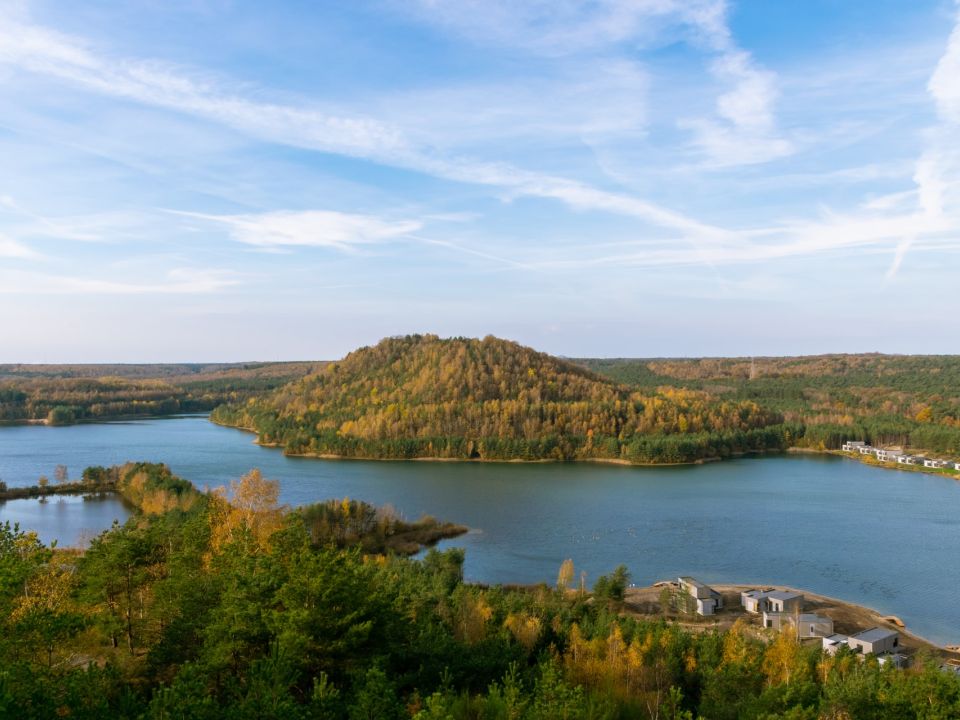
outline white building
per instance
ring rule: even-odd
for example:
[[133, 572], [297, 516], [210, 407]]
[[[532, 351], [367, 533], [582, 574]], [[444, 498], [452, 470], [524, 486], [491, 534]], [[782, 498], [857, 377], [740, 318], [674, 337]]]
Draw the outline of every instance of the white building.
[[949, 463], [945, 460], [939, 459], [924, 459], [924, 466], [930, 468], [942, 468], [946, 467]]
[[848, 636], [840, 634], [835, 634], [822, 638], [822, 647], [825, 653], [829, 655], [835, 655], [840, 648], [848, 645]]
[[801, 610], [804, 598], [801, 593], [790, 591], [768, 590], [750, 590], [741, 593], [741, 604], [746, 611], [754, 614], [769, 613], [790, 613]]
[[722, 608], [722, 596], [717, 592], [705, 584], [698, 581], [694, 577], [685, 576], [678, 578], [678, 583], [682, 592], [689, 594], [696, 602], [696, 608], [697, 614], [704, 616], [714, 615], [715, 611]]
[[846, 452], [850, 452], [859, 451], [859, 449], [866, 446], [866, 443], [863, 441], [847, 441], [842, 445], [841, 449]]
[[763, 627], [780, 631], [789, 630], [795, 631], [800, 639], [812, 638], [816, 637], [825, 638], [834, 635], [834, 624], [831, 618], [811, 613], [789, 613], [763, 612]]
[[848, 638], [847, 644], [852, 650], [861, 652], [865, 654], [872, 654], [879, 655], [883, 653], [895, 653], [899, 648], [899, 632], [876, 627], [864, 631]]

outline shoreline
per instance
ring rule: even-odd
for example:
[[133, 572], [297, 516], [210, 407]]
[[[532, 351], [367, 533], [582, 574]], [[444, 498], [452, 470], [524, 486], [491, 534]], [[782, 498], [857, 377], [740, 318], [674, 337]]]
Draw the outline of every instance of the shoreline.
[[46, 418], [40, 418], [5, 420], [0, 421], [0, 427], [44, 426], [49, 427], [69, 427], [90, 424], [104, 424], [137, 420], [177, 419], [184, 418], [209, 416], [212, 410], [191, 412], [181, 412], [165, 414], [131, 414], [93, 418], [83, 418], [70, 423], [50, 424]]
[[857, 461], [863, 465], [883, 469], [924, 474], [943, 477], [960, 481], [960, 471], [943, 468], [931, 468], [924, 466], [884, 462], [876, 460], [872, 462], [868, 461], [870, 456], [864, 456], [858, 453], [846, 452], [839, 450], [816, 451], [821, 454], [826, 454]]
[[701, 465], [733, 459], [761, 456], [771, 454], [799, 454], [829, 456], [858, 460], [862, 464], [882, 469], [915, 472], [944, 477], [960, 481], [960, 472], [915, 466], [892, 465], [888, 463], [871, 463], [861, 460], [860, 456], [838, 450], [825, 450], [796, 446], [791, 446], [783, 450], [771, 449], [733, 453], [727, 458], [716, 456], [685, 462], [667, 463], [639, 463], [619, 458], [582, 458], [567, 460], [544, 458], [528, 460], [520, 458], [506, 459], [425, 457], [397, 458], [347, 456], [324, 453], [288, 453], [280, 443], [261, 443], [258, 432], [253, 428], [230, 425], [210, 419], [211, 422], [219, 426], [250, 433], [255, 436], [253, 443], [262, 447], [281, 450], [287, 457], [345, 461], [416, 462], [535, 464], [566, 463], [590, 463], [615, 465], [627, 467], [681, 467]]
[[281, 450], [285, 456], [295, 458], [316, 459], [342, 461], [401, 462], [423, 462], [481, 464], [535, 464], [588, 463], [616, 465], [626, 467], [682, 467], [702, 465], [732, 459], [770, 454], [783, 454], [789, 450], [763, 450], [733, 453], [727, 458], [713, 456], [685, 462], [663, 463], [639, 463], [619, 458], [580, 458], [568, 460], [548, 458], [528, 459], [518, 458], [506, 459], [494, 458], [424, 457], [396, 458], [347, 456], [325, 453], [288, 453], [280, 443], [267, 443], [261, 441], [258, 433], [254, 428], [232, 425], [216, 421], [211, 418], [210, 422], [218, 426], [249, 433], [255, 435], [253, 443], [261, 447]]

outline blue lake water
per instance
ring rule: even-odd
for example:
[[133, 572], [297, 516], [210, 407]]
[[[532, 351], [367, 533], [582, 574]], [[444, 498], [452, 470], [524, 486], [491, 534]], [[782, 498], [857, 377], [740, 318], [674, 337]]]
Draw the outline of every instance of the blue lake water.
[[[467, 548], [466, 577], [472, 581], [513, 583], [554, 582], [561, 562], [568, 557], [592, 580], [624, 562], [638, 585], [685, 573], [709, 582], [775, 583], [805, 588], [901, 616], [914, 632], [941, 643], [960, 643], [960, 638], [960, 521], [960, 482], [944, 477], [880, 469], [837, 457], [790, 455], [740, 459], [700, 466], [643, 468], [588, 464], [496, 464], [336, 461], [284, 457], [280, 451], [256, 446], [248, 433], [216, 426], [201, 416], [53, 428], [34, 426], [0, 428], [0, 477], [10, 485], [27, 485], [64, 463], [76, 477], [84, 467], [140, 460], [163, 462], [201, 487], [222, 485], [255, 467], [280, 482], [282, 502], [294, 505], [343, 496], [394, 506], [410, 519], [429, 514], [471, 526], [470, 534], [441, 544]], [[72, 545], [127, 514], [117, 501], [53, 500], [42, 506], [34, 500], [0, 503], [0, 521], [10, 519], [38, 531], [42, 538]]]

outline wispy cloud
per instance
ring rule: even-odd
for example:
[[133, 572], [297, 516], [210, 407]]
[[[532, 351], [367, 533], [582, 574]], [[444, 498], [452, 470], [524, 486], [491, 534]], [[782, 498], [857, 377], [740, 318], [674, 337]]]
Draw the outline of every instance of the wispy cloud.
[[[957, 214], [960, 197], [960, 99], [960, 0], [956, 0], [958, 9], [954, 28], [946, 47], [926, 87], [937, 110], [941, 123], [928, 131], [928, 147], [917, 161], [913, 180], [916, 186], [916, 196], [922, 221], [917, 225], [945, 225], [954, 232], [960, 233], [960, 218]], [[897, 246], [887, 276], [888, 281], [896, 277], [908, 253], [918, 239], [919, 232], [905, 232]]]
[[24, 244], [0, 234], [0, 258], [23, 259], [38, 259], [41, 255]]
[[177, 211], [171, 211], [177, 214], [209, 221], [226, 226], [232, 238], [241, 243], [268, 249], [291, 247], [327, 247], [343, 249], [390, 240], [419, 230], [422, 226], [421, 221], [409, 220], [386, 221], [378, 217], [324, 210], [308, 210], [304, 211], [275, 211], [257, 214], [216, 215]]
[[145, 279], [141, 282], [123, 281], [105, 278], [74, 277], [54, 274], [0, 270], [0, 294], [31, 295], [179, 295], [210, 294], [238, 284], [240, 280], [233, 271], [185, 267], [169, 270], [163, 278], [155, 280]]
[[958, 12], [958, 20], [950, 37], [947, 48], [940, 60], [928, 84], [928, 88], [936, 103], [938, 111], [945, 121], [960, 124], [960, 0], [957, 0]]
[[729, 88], [719, 95], [716, 104], [716, 118], [684, 119], [680, 124], [694, 132], [694, 144], [706, 155], [708, 165], [725, 166], [760, 163], [786, 156], [794, 151], [793, 144], [778, 134], [774, 110], [778, 94], [776, 75], [771, 71], [761, 68], [748, 52], [738, 47], [734, 41], [727, 20], [727, 3], [720, 0], [693, 7], [686, 12], [687, 18], [701, 34], [705, 43], [717, 56], [710, 64], [710, 74]]
[[254, 101], [224, 89], [221, 81], [194, 78], [188, 71], [162, 63], [103, 57], [79, 39], [30, 24], [18, 23], [0, 13], [0, 62], [62, 80], [99, 93], [178, 111], [221, 123], [263, 140], [301, 148], [371, 160], [460, 182], [492, 186], [508, 190], [516, 195], [556, 199], [580, 209], [591, 209], [639, 217], [654, 224], [704, 230], [706, 226], [649, 201], [609, 192], [572, 179], [524, 170], [508, 163], [480, 161], [470, 157], [441, 155], [411, 143], [397, 127], [370, 118], [333, 114], [312, 108]]

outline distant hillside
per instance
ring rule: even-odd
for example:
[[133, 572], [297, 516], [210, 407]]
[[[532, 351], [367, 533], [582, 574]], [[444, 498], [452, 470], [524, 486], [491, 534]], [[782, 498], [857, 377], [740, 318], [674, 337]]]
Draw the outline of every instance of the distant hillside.
[[56, 424], [134, 416], [159, 416], [187, 412], [207, 411], [222, 403], [244, 401], [253, 396], [271, 391], [320, 367], [323, 363], [288, 362], [284, 363], [184, 364], [0, 365], [0, 422], [18, 422], [41, 420]]
[[212, 416], [216, 422], [256, 430], [262, 443], [282, 445], [289, 453], [371, 458], [546, 459], [613, 459], [631, 462], [682, 462], [747, 450], [782, 447], [789, 439], [780, 417], [750, 401], [715, 401], [706, 393], [671, 390], [638, 393], [577, 365], [492, 336], [481, 340], [427, 335], [385, 339], [375, 346], [362, 348], [306, 377], [262, 398], [218, 408]]
[[960, 456], [960, 356], [886, 355], [872, 353], [788, 357], [669, 359], [582, 359], [574, 362], [614, 381], [629, 385], [637, 391], [673, 386], [707, 393], [719, 400], [752, 401], [783, 415], [786, 421], [804, 426], [804, 435], [795, 442], [809, 447], [835, 449], [848, 439], [863, 439], [878, 444], [906, 446]]

